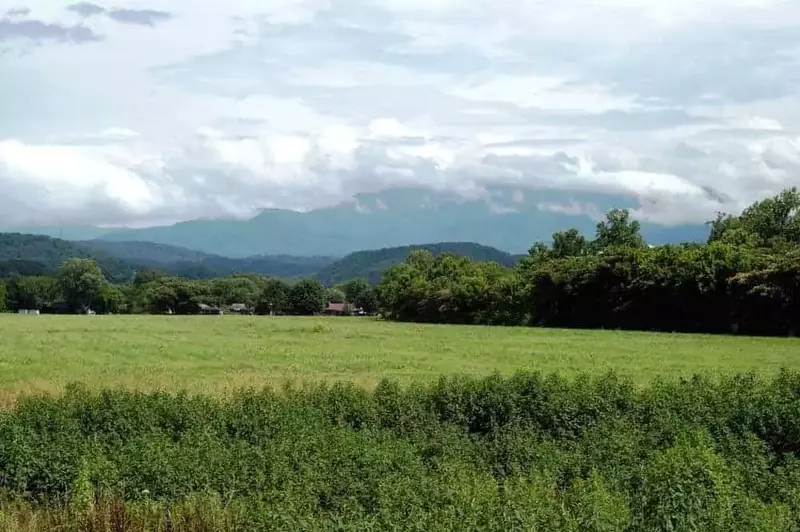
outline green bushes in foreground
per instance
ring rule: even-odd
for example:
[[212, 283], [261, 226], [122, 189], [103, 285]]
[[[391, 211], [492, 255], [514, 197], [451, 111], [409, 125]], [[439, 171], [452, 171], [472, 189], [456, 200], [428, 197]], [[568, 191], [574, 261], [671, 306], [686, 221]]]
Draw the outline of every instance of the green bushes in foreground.
[[747, 375], [660, 382], [643, 389], [613, 375], [572, 379], [534, 374], [482, 379], [444, 378], [434, 385], [406, 388], [384, 381], [372, 392], [347, 384], [280, 391], [244, 391], [224, 399], [115, 391], [93, 394], [74, 387], [59, 398], [28, 397], [0, 417], [0, 530], [464, 530], [686, 531], [791, 531], [800, 529], [800, 374], [784, 373], [770, 379]]

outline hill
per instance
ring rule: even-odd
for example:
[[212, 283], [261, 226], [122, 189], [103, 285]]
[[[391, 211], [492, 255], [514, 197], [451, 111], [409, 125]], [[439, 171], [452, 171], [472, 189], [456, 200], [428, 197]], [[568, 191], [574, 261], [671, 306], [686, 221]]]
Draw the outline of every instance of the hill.
[[26, 275], [35, 274], [39, 275], [53, 272], [66, 260], [72, 258], [91, 258], [95, 259], [108, 279], [115, 282], [123, 281], [131, 278], [136, 268], [134, 264], [119, 259], [104, 251], [91, 249], [77, 243], [45, 236], [14, 233], [0, 233], [0, 274], [6, 276], [16, 273]]
[[474, 260], [487, 262], [491, 261], [499, 263], [505, 266], [514, 266], [517, 257], [492, 247], [466, 242], [443, 242], [429, 244], [406, 246], [359, 251], [348, 255], [324, 268], [317, 274], [317, 278], [325, 284], [330, 285], [344, 282], [361, 277], [375, 283], [379, 282], [382, 273], [389, 267], [402, 262], [412, 251], [424, 249], [436, 255], [449, 252], [468, 257]]
[[111, 241], [98, 239], [77, 242], [78, 245], [110, 254], [120, 259], [135, 262], [153, 264], [168, 264], [180, 262], [199, 262], [215, 256], [210, 254], [181, 247], [158, 243], [141, 241]]
[[225, 276], [237, 273], [253, 273], [289, 279], [312, 276], [337, 259], [330, 257], [259, 256], [236, 259], [209, 254], [179, 247], [147, 242], [110, 242], [98, 240], [73, 242], [45, 236], [13, 233], [0, 233], [0, 277], [7, 277], [14, 274], [27, 275], [44, 275], [53, 273], [68, 258], [92, 258], [96, 260], [110, 281], [121, 282], [131, 279], [137, 269], [156, 269], [168, 274], [189, 278], [204, 279]]
[[118, 258], [184, 277], [203, 279], [230, 275], [236, 273], [252, 273], [283, 278], [292, 278], [313, 276], [324, 267], [334, 262], [338, 258], [321, 256], [301, 257], [284, 255], [268, 256], [264, 255], [241, 258], [233, 258], [201, 252], [177, 246], [141, 241], [110, 241], [100, 239], [81, 242], [86, 247], [108, 253]]

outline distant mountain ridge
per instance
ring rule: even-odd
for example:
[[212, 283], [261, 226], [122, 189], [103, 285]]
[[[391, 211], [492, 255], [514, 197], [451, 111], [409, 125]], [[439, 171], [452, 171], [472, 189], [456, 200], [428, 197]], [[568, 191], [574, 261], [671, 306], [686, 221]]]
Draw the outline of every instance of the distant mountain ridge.
[[178, 275], [195, 278], [207, 278], [224, 276], [239, 273], [253, 273], [284, 278], [312, 277], [322, 268], [336, 261], [337, 257], [314, 256], [310, 257], [298, 257], [285, 255], [267, 256], [255, 256], [240, 258], [231, 258], [164, 244], [136, 241], [131, 242], [121, 241], [92, 240], [79, 243], [90, 248], [111, 254], [117, 258], [138, 263]]
[[218, 256], [178, 247], [146, 242], [108, 242], [100, 240], [72, 242], [39, 235], [0, 233], [0, 278], [15, 275], [44, 275], [54, 273], [64, 261], [70, 258], [94, 258], [110, 281], [123, 282], [131, 280], [138, 269], [156, 269], [168, 274], [192, 278], [213, 278], [239, 273], [252, 273], [288, 279], [315, 277], [327, 285], [342, 283], [359, 277], [378, 283], [383, 272], [389, 267], [401, 262], [414, 250], [425, 249], [436, 255], [448, 252], [480, 261], [494, 261], [506, 266], [513, 266], [519, 257], [491, 247], [468, 242], [446, 242], [358, 251], [339, 259], [327, 257], [258, 256], [239, 259]]
[[261, 256], [235, 259], [213, 255], [177, 247], [145, 242], [106, 242], [97, 240], [78, 242], [73, 242], [40, 235], [29, 235], [14, 233], [0, 233], [0, 276], [6, 277], [13, 274], [28, 275], [40, 275], [54, 272], [65, 260], [72, 258], [91, 258], [97, 261], [107, 278], [112, 281], [119, 282], [130, 280], [137, 270], [146, 269], [160, 270], [168, 274], [192, 278], [209, 278], [225, 276], [237, 273], [254, 273], [287, 279], [313, 276], [323, 268], [337, 259], [332, 257]]
[[[341, 257], [356, 251], [424, 244], [431, 242], [472, 242], [515, 253], [525, 253], [534, 241], [549, 241], [553, 232], [575, 227], [588, 236], [593, 236], [597, 215], [614, 207], [633, 208], [637, 204], [629, 198], [602, 194], [570, 193], [543, 190], [522, 192], [506, 188], [490, 190], [491, 197], [470, 200], [422, 189], [393, 190], [375, 194], [359, 194], [351, 202], [309, 212], [269, 209], [248, 220], [202, 220], [181, 222], [175, 225], [140, 229], [103, 230], [83, 227], [42, 228], [41, 232], [54, 236], [62, 234], [91, 235], [77, 240], [98, 240], [120, 242], [147, 242], [180, 247], [217, 256], [243, 258], [261, 255], [276, 256]], [[702, 224], [671, 227], [642, 222], [642, 233], [648, 243], [659, 244], [706, 240], [709, 228]]]

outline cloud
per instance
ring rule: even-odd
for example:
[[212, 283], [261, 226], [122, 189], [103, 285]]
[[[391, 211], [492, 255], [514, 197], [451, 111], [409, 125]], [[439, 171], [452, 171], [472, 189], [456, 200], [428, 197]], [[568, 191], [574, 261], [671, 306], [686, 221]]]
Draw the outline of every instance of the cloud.
[[168, 20], [173, 16], [169, 13], [164, 11], [144, 9], [146, 10], [124, 9], [115, 9], [107, 12], [108, 17], [120, 23], [154, 26], [156, 23]]
[[172, 14], [168, 12], [154, 9], [139, 9], [121, 8], [107, 9], [101, 6], [87, 2], [81, 2], [67, 7], [67, 10], [84, 17], [92, 17], [98, 15], [104, 15], [119, 23], [152, 26], [160, 22], [166, 21], [172, 18]]
[[66, 9], [79, 15], [86, 17], [90, 17], [96, 15], [105, 13], [106, 9], [98, 5], [87, 2], [80, 2], [82, 3], [73, 4], [67, 7]]
[[51, 23], [47, 23], [37, 20], [17, 20], [16, 19], [0, 19], [0, 42], [18, 40], [29, 40], [34, 42], [53, 41], [79, 44], [98, 41], [102, 38], [94, 33], [90, 28], [79, 25], [68, 26]]
[[6, 17], [10, 18], [17, 17], [22, 17], [26, 16], [30, 14], [30, 9], [25, 7], [18, 7], [9, 9], [6, 13]]
[[[591, 201], [572, 200], [582, 194], [613, 194], [645, 221], [668, 225], [705, 222], [719, 210], [735, 212], [753, 201], [800, 182], [800, 6], [788, 0], [710, 0], [701, 4], [684, 0], [570, 0], [453, 1], [299, 0], [196, 2], [189, 9], [177, 0], [139, 0], [111, 5], [83, 2], [64, 8], [42, 0], [29, 0], [31, 10], [0, 18], [0, 41], [51, 42], [25, 55], [0, 54], [0, 65], [8, 80], [0, 88], [0, 193], [24, 206], [0, 214], [0, 224], [25, 219], [27, 223], [152, 223], [200, 217], [247, 216], [268, 207], [304, 210], [353, 200], [354, 195], [401, 187], [422, 187], [433, 191], [487, 200], [495, 211], [532, 208], [596, 218], [601, 209]], [[549, 191], [554, 199], [528, 205], [529, 191]], [[498, 185], [517, 192], [501, 201], [487, 192]], [[97, 46], [63, 47], [57, 43], [98, 41]]]

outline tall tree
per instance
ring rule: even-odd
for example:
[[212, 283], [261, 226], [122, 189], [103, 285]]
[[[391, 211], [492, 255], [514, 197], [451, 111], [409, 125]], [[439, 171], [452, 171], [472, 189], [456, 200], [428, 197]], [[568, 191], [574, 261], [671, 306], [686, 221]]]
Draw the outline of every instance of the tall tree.
[[344, 286], [344, 290], [346, 301], [355, 307], [360, 308], [369, 313], [375, 312], [378, 307], [378, 299], [376, 287], [370, 284], [364, 278], [358, 278], [349, 282]]
[[346, 299], [345, 293], [341, 290], [337, 288], [330, 287], [330, 288], [325, 289], [325, 299], [326, 303], [345, 303]]
[[325, 293], [324, 288], [320, 281], [313, 279], [304, 279], [293, 286], [290, 290], [288, 300], [290, 311], [295, 314], [302, 315], [311, 315], [319, 313], [324, 309], [325, 301]]
[[526, 276], [530, 275], [542, 265], [552, 258], [552, 252], [546, 243], [540, 241], [533, 244], [529, 250], [527, 255], [521, 258], [517, 265], [518, 270]]
[[637, 248], [644, 247], [644, 241], [640, 231], [640, 223], [632, 218], [630, 211], [626, 209], [612, 209], [606, 214], [605, 219], [597, 224], [596, 229], [596, 237], [594, 243], [595, 250], [601, 250], [614, 247], [630, 247]]
[[58, 271], [58, 281], [65, 300], [73, 309], [82, 310], [90, 309], [93, 302], [99, 298], [105, 281], [102, 271], [96, 262], [92, 259], [73, 258], [66, 261]]
[[100, 313], [105, 314], [109, 313], [116, 314], [122, 313], [125, 308], [125, 295], [120, 287], [105, 283], [102, 287], [98, 298], [95, 303], [97, 312]]
[[264, 283], [263, 288], [256, 305], [256, 313], [264, 315], [274, 313], [281, 314], [287, 311], [289, 289], [288, 285], [279, 279], [271, 278]]
[[7, 309], [7, 287], [5, 281], [0, 280], [0, 312], [5, 312]]
[[759, 245], [766, 246], [789, 243], [795, 244], [800, 243], [800, 192], [797, 188], [785, 189], [778, 195], [755, 203], [746, 209], [740, 217], [741, 223], [749, 232], [755, 236]]
[[800, 192], [795, 188], [790, 188], [773, 197], [756, 202], [748, 207], [738, 216], [723, 213], [719, 213], [714, 221], [710, 222], [710, 228], [709, 243], [718, 242], [734, 245], [747, 245], [755, 247], [771, 247], [793, 245], [800, 243]]
[[585, 255], [589, 249], [589, 241], [576, 229], [569, 229], [569, 230], [557, 232], [552, 235], [553, 237], [552, 253], [554, 257], [561, 258]]
[[178, 305], [178, 297], [175, 289], [171, 286], [164, 284], [160, 284], [154, 283], [150, 288], [147, 294], [147, 299], [150, 303], [150, 308], [151, 312], [160, 313], [175, 312]]
[[252, 279], [248, 277], [227, 277], [212, 281], [212, 290], [213, 296], [219, 305], [227, 305], [237, 303], [243, 303], [250, 307], [254, 306], [259, 296], [259, 288], [256, 282]]

